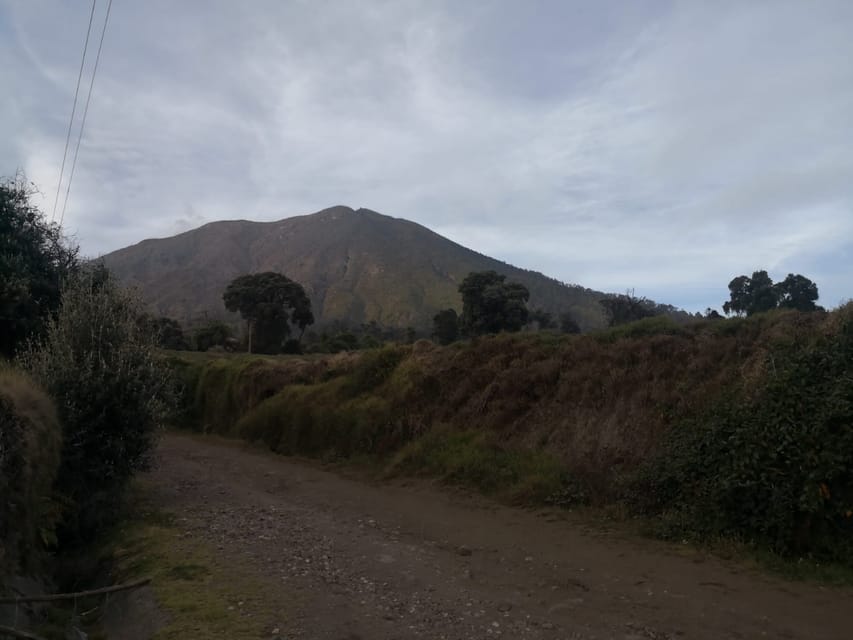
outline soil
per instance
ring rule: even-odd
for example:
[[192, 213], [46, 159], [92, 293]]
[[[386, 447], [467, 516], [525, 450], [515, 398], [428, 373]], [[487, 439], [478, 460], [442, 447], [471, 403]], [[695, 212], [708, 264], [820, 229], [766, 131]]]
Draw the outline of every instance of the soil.
[[324, 470], [314, 463], [277, 456], [221, 440], [170, 434], [161, 441], [158, 466], [144, 481], [159, 507], [178, 515], [179, 535], [213, 547], [222, 561], [255, 575], [275, 601], [289, 603], [267, 637], [285, 640], [474, 639], [608, 639], [631, 640], [787, 638], [815, 640], [851, 638], [853, 590], [783, 580], [751, 568], [616, 531], [605, 531], [567, 512], [519, 510], [420, 481], [373, 482]]

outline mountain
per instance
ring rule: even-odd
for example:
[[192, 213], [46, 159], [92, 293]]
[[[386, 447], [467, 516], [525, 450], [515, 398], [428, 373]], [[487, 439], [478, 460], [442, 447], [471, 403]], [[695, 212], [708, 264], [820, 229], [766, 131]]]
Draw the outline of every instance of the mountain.
[[514, 267], [461, 246], [416, 223], [380, 214], [370, 210], [337, 206], [313, 214], [288, 218], [276, 222], [220, 221], [168, 238], [147, 240], [103, 256], [104, 263], [126, 284], [136, 286], [153, 312], [174, 318], [191, 325], [209, 317], [235, 321], [237, 316], [226, 311], [221, 298], [226, 285], [237, 275], [265, 271], [277, 271], [302, 284], [311, 299], [318, 326], [338, 321], [354, 326], [373, 320], [383, 326], [428, 329], [436, 312], [446, 307], [462, 308], [457, 286], [470, 271], [494, 270], [527, 287], [531, 294], [529, 307], [540, 307], [555, 314], [569, 310], [584, 330], [604, 325], [599, 300], [604, 294], [574, 285], [567, 285], [536, 272]]

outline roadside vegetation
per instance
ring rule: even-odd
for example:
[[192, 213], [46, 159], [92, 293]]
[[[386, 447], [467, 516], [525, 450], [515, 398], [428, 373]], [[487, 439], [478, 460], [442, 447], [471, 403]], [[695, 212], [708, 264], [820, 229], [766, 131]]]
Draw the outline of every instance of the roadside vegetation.
[[440, 348], [425, 341], [342, 357], [175, 361], [187, 385], [183, 418], [186, 427], [260, 443], [274, 451], [333, 460], [369, 462], [382, 473], [437, 476], [521, 504], [620, 505], [623, 511], [649, 518], [657, 536], [708, 542], [723, 538], [764, 549], [779, 557], [802, 557], [853, 565], [853, 447], [850, 442], [853, 419], [853, 305], [829, 313], [782, 310], [740, 318], [679, 324], [663, 318], [649, 318], [587, 335], [571, 336], [543, 333], [492, 336]]
[[[101, 265], [79, 262], [76, 250], [31, 202], [34, 190], [21, 176], [0, 184], [0, 350], [6, 360], [0, 361], [0, 590], [5, 596], [15, 578], [29, 577], [28, 588], [42, 591], [72, 589], [102, 578], [79, 570], [99, 531], [114, 524], [124, 493], [134, 473], [146, 468], [172, 399], [170, 373], [156, 352], [155, 333], [138, 299], [117, 284]], [[15, 616], [14, 623], [42, 627], [54, 608], [36, 607]], [[76, 627], [70, 611], [63, 616], [47, 637], [64, 637]]]

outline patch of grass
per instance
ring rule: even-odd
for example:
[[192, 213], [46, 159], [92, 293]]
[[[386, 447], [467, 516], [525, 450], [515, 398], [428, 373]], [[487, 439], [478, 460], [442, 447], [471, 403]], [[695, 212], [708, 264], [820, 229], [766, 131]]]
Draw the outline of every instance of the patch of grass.
[[596, 339], [605, 343], [614, 342], [618, 340], [661, 335], [673, 335], [686, 336], [693, 333], [689, 327], [666, 316], [655, 316], [597, 331], [591, 334]]
[[427, 475], [439, 477], [449, 483], [472, 488], [486, 494], [515, 503], [531, 505], [553, 503], [562, 495], [562, 501], [569, 505], [573, 496], [581, 500], [581, 494], [572, 490], [569, 476], [556, 459], [544, 452], [505, 448], [487, 433], [479, 430], [454, 431], [446, 428], [434, 430], [404, 447], [393, 459], [386, 469], [388, 475]]
[[208, 544], [183, 532], [173, 515], [153, 508], [146, 498], [143, 486], [135, 488], [133, 515], [118, 527], [106, 545], [106, 550], [113, 558], [113, 571], [117, 580], [127, 581], [143, 577], [152, 577], [151, 588], [166, 621], [153, 640], [174, 640], [194, 638], [268, 637], [272, 628], [280, 627], [287, 597], [278, 584], [273, 588], [258, 578], [247, 568], [241, 567], [230, 559], [224, 558]]

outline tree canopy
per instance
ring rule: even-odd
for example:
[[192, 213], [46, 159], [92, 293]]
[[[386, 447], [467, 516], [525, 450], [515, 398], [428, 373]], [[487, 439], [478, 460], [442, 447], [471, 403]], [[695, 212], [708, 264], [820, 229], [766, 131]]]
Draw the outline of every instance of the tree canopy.
[[529, 314], [526, 303], [529, 298], [529, 292], [526, 287], [517, 283], [505, 282], [505, 276], [494, 271], [470, 272], [458, 287], [463, 299], [463, 308], [460, 324], [463, 334], [470, 336], [507, 331], [513, 332], [518, 331], [527, 323]]
[[449, 308], [438, 312], [433, 319], [433, 337], [437, 339], [440, 344], [445, 345], [452, 343], [458, 338], [459, 328], [458, 314], [454, 309]]
[[724, 313], [746, 316], [779, 308], [788, 308], [803, 311], [813, 311], [821, 309], [815, 303], [819, 296], [817, 285], [809, 279], [801, 275], [789, 274], [784, 281], [774, 284], [767, 271], [761, 270], [753, 273], [751, 277], [741, 275], [731, 280], [728, 286], [731, 298], [723, 304]]
[[192, 335], [192, 342], [196, 350], [201, 351], [206, 351], [214, 346], [224, 347], [232, 337], [232, 328], [226, 324], [220, 321], [214, 320], [196, 328]]
[[64, 241], [59, 226], [47, 222], [39, 209], [32, 204], [32, 197], [37, 190], [20, 175], [0, 183], [0, 355], [12, 356], [27, 338], [40, 335], [49, 316], [60, 307], [62, 282], [78, 269], [78, 249]]
[[302, 286], [281, 274], [273, 272], [264, 272], [239, 276], [228, 285], [223, 295], [224, 304], [228, 310], [238, 312], [246, 320], [248, 329], [248, 351], [252, 351], [253, 345], [257, 352], [275, 353], [280, 352], [291, 333], [291, 324], [299, 330], [299, 340], [306, 327], [314, 322], [310, 301]]
[[609, 326], [616, 326], [639, 320], [659, 314], [655, 303], [643, 297], [638, 298], [633, 295], [633, 291], [629, 290], [626, 294], [612, 295], [599, 301], [602, 306], [608, 319]]

